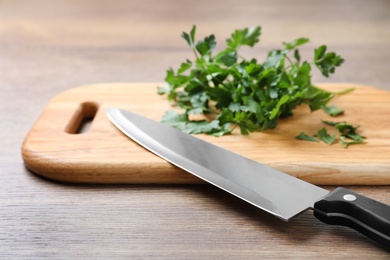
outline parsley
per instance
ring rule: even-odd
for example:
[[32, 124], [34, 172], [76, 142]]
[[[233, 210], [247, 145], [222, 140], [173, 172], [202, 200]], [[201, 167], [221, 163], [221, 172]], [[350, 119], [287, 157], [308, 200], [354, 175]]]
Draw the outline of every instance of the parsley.
[[[346, 122], [341, 122], [321, 121], [325, 124], [334, 127], [338, 130], [340, 135], [339, 138], [340, 141], [345, 148], [352, 144], [359, 144], [363, 143], [366, 137], [361, 135], [357, 133], [358, 126], [354, 126]], [[325, 127], [321, 128], [315, 135], [311, 136], [306, 134], [302, 131], [298, 136], [294, 137], [299, 140], [302, 140], [316, 142], [320, 141], [315, 137], [317, 137], [322, 141], [330, 145], [336, 142], [336, 135], [331, 136], [328, 132]]]
[[319, 141], [316, 137], [312, 136], [310, 136], [306, 134], [303, 132], [301, 132], [298, 136], [294, 137], [297, 138], [295, 139], [308, 141], [315, 142], [319, 142]]
[[327, 106], [323, 107], [323, 111], [331, 116], [335, 117], [336, 116], [342, 115], [344, 112], [345, 111], [333, 105], [329, 106]]
[[316, 49], [315, 50], [314, 59], [314, 63], [324, 76], [328, 77], [330, 73], [334, 73], [336, 67], [341, 65], [344, 61], [340, 56], [333, 52], [326, 52], [327, 48], [327, 46], [323, 45]]
[[325, 127], [324, 127], [318, 131], [316, 135], [319, 138], [324, 142], [329, 145], [333, 144], [336, 138], [336, 135], [332, 135], [332, 136], [328, 133]]
[[357, 128], [358, 130], [359, 126], [354, 126], [346, 122], [337, 122], [323, 121], [325, 124], [333, 126], [338, 130], [340, 134], [339, 138], [344, 147], [345, 148], [346, 148], [351, 144], [358, 144], [363, 143], [364, 139], [366, 139], [366, 137], [361, 135], [357, 133]]
[[[270, 51], [264, 61], [260, 62], [253, 58], [248, 60], [238, 55], [241, 47], [254, 47], [260, 40], [261, 30], [259, 26], [235, 30], [226, 41], [226, 47], [219, 52], [215, 52], [216, 40], [213, 34], [206, 37], [202, 40], [195, 41], [196, 28], [194, 25], [189, 33], [183, 32], [182, 36], [194, 53], [194, 60], [185, 60], [177, 70], [168, 69], [165, 80], [167, 84], [158, 88], [158, 94], [166, 95], [168, 100], [177, 104], [184, 112], [179, 114], [170, 110], [165, 114], [162, 121], [186, 132], [195, 134], [204, 133], [219, 136], [230, 133], [235, 127], [239, 127], [242, 134], [247, 135], [254, 131], [270, 129], [277, 126], [279, 118], [292, 116], [295, 108], [302, 104], [308, 105], [312, 111], [324, 108], [331, 99], [338, 94], [323, 90], [313, 85], [311, 81], [311, 73], [312, 67], [318, 68], [321, 73], [326, 77], [335, 72], [336, 67], [340, 66], [344, 61], [337, 53], [327, 51], [327, 47], [323, 45], [314, 50], [314, 59], [310, 62], [301, 60], [299, 47], [310, 41], [306, 38], [299, 38], [289, 42], [284, 42], [282, 48]], [[194, 120], [193, 115], [200, 115], [213, 116], [211, 120]], [[317, 136], [324, 136], [325, 140], [332, 141], [323, 132]]]

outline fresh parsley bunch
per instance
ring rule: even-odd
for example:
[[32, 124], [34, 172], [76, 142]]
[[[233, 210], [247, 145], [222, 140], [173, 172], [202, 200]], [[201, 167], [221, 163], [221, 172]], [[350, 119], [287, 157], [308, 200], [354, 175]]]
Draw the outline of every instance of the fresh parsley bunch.
[[[167, 71], [165, 80], [167, 85], [158, 87], [158, 93], [167, 95], [168, 100], [176, 103], [184, 112], [179, 114], [174, 111], [168, 111], [161, 121], [186, 132], [195, 134], [204, 133], [219, 136], [230, 133], [238, 125], [242, 134], [246, 135], [254, 131], [275, 128], [280, 117], [292, 116], [294, 108], [305, 103], [313, 111], [327, 107], [327, 103], [337, 94], [323, 90], [313, 85], [311, 81], [311, 71], [314, 66], [326, 77], [335, 72], [336, 67], [340, 66], [344, 60], [336, 53], [327, 51], [327, 47], [323, 45], [314, 50], [314, 57], [311, 62], [302, 61], [298, 47], [307, 43], [310, 39], [302, 38], [283, 44], [283, 48], [270, 51], [265, 61], [261, 63], [254, 58], [250, 60], [246, 60], [239, 55], [239, 49], [243, 46], [253, 47], [259, 40], [261, 30], [260, 26], [236, 30], [232, 34], [226, 41], [226, 48], [216, 53], [213, 52], [216, 46], [215, 35], [206, 36], [203, 40], [195, 41], [196, 28], [194, 25], [189, 33], [183, 32], [182, 36], [191, 48], [195, 57], [195, 61], [185, 60], [176, 71], [171, 68]], [[199, 114], [206, 115], [211, 120], [201, 119], [196, 119]]]

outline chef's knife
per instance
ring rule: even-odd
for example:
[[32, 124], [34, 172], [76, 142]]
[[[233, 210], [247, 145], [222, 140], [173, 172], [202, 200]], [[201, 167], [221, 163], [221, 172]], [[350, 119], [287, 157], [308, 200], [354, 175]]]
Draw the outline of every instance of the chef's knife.
[[266, 211], [286, 221], [306, 210], [313, 209], [315, 217], [328, 224], [349, 226], [388, 248], [390, 248], [390, 206], [384, 204], [343, 188], [338, 188], [331, 192], [274, 169], [212, 144], [168, 126], [131, 112], [113, 108], [107, 110], [107, 115], [116, 127], [140, 145], [171, 163], [200, 178]]

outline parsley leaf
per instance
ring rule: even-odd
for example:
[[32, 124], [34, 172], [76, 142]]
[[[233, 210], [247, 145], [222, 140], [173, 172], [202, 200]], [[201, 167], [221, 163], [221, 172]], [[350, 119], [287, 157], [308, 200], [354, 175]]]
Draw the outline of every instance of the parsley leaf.
[[348, 141], [347, 137], [343, 135], [341, 137], [340, 135], [340, 140], [344, 147], [345, 148], [346, 148], [351, 144], [359, 144], [363, 142], [363, 139], [359, 138], [356, 138], [356, 141], [354, 138], [350, 138], [351, 141]]
[[162, 120], [160, 122], [165, 123], [182, 131], [191, 134], [197, 134], [205, 132], [215, 136], [220, 136], [228, 133], [231, 131], [229, 123], [225, 123], [221, 125], [218, 119], [209, 122], [205, 120], [190, 121], [186, 113], [179, 114], [174, 111], [167, 111]]
[[308, 141], [315, 142], [319, 142], [319, 141], [316, 137], [310, 136], [306, 134], [303, 132], [301, 132], [298, 136], [294, 137], [297, 138], [295, 139]]
[[200, 41], [196, 44], [196, 48], [200, 55], [201, 54], [203, 56], [210, 53], [215, 46], [216, 46], [215, 37], [214, 35], [209, 35], [211, 36], [205, 37], [206, 38], [202, 41]]
[[316, 135], [322, 141], [329, 145], [333, 144], [336, 138], [336, 135], [331, 136], [328, 132], [324, 126], [323, 128], [318, 131]]
[[261, 33], [261, 28], [258, 26], [254, 27], [237, 30], [235, 30], [231, 36], [231, 37], [226, 40], [227, 45], [233, 49], [236, 50], [241, 46], [246, 45], [252, 47], [258, 42], [259, 42], [259, 37]]
[[329, 77], [329, 74], [331, 74], [335, 72], [335, 68], [341, 65], [344, 61], [344, 59], [340, 56], [333, 52], [326, 52], [327, 48], [327, 46], [323, 45], [316, 49], [315, 50], [314, 59], [314, 63], [321, 72], [325, 77]]
[[340, 115], [344, 113], [344, 110], [341, 109], [333, 105], [329, 106], [327, 106], [323, 107], [323, 111], [329, 115], [334, 117]]
[[189, 46], [193, 47], [194, 46], [195, 38], [196, 26], [193, 26], [191, 30], [190, 34], [189, 34], [185, 32], [183, 32], [181, 36], [186, 40], [189, 45]]
[[[163, 123], [165, 123], [173, 127], [177, 128], [181, 130], [185, 130], [186, 129], [186, 125], [188, 121], [188, 117], [185, 113], [181, 114], [179, 114], [176, 112], [172, 110], [171, 111], [167, 111], [161, 121]], [[184, 131], [187, 132], [189, 131]]]
[[308, 38], [299, 38], [287, 43], [283, 43], [285, 46], [286, 50], [292, 50], [301, 45], [305, 44], [310, 41], [309, 40]]

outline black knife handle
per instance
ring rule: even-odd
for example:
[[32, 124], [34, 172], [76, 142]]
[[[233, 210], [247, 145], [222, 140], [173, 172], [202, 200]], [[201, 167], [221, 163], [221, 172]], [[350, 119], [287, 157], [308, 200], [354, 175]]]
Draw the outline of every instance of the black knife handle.
[[314, 216], [325, 223], [333, 225], [340, 225], [347, 226], [356, 230], [368, 237], [381, 244], [388, 250], [390, 249], [390, 206], [384, 204], [351, 191], [344, 188], [337, 188], [319, 201], [314, 204]]

